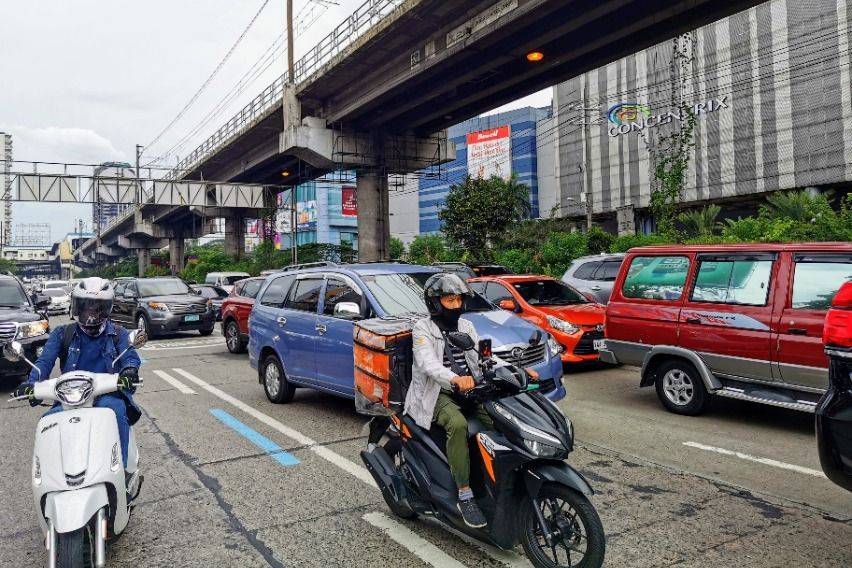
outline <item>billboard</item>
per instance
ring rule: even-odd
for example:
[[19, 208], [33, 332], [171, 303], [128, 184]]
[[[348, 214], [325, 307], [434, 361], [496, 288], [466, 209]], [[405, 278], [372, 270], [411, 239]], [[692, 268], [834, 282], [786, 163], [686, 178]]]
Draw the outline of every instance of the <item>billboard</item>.
[[301, 201], [297, 203], [297, 230], [315, 230], [317, 225], [317, 217], [318, 213], [316, 200], [311, 200], [307, 201]]
[[342, 215], [346, 217], [357, 217], [357, 195], [355, 187], [342, 187]]
[[512, 171], [511, 154], [511, 130], [509, 124], [495, 128], [467, 134], [467, 151], [468, 175], [475, 178], [488, 178], [495, 176], [508, 180], [511, 176]]

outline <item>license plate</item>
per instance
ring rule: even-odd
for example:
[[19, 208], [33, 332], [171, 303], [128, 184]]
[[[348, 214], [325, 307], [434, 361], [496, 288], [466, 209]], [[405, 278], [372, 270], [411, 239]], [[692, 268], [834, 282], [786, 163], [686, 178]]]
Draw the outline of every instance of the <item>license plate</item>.
[[200, 315], [187, 315], [183, 318], [185, 322], [190, 322], [199, 321], [200, 319]]
[[593, 350], [598, 351], [604, 348], [605, 348], [605, 339], [595, 339], [597, 340], [593, 340]]

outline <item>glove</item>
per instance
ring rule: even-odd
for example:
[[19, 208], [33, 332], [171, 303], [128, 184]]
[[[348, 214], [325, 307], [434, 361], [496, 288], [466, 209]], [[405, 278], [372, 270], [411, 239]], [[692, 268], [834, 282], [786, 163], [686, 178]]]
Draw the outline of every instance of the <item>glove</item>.
[[34, 398], [34, 390], [32, 385], [27, 383], [23, 383], [16, 388], [10, 395], [11, 398], [27, 397], [29, 404], [34, 407], [39, 405], [42, 402], [39, 400]]
[[137, 386], [140, 382], [137, 368], [132, 367], [128, 367], [121, 370], [119, 374], [118, 385], [119, 389], [124, 390], [131, 390]]

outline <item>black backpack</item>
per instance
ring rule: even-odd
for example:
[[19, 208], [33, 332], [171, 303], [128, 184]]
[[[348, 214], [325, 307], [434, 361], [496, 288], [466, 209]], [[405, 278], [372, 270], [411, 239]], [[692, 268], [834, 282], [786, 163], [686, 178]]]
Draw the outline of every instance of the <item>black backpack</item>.
[[[68, 352], [74, 335], [76, 323], [72, 322], [63, 326], [63, 335], [59, 354], [60, 368], [60, 372], [64, 372], [65, 365], [68, 358]], [[118, 334], [113, 336], [113, 340], [116, 351], [118, 354]]]

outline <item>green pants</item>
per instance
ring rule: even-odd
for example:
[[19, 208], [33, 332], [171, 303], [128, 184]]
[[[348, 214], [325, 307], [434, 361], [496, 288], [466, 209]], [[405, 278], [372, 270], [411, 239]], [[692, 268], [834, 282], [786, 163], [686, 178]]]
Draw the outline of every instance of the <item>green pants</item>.
[[[464, 487], [469, 486], [470, 470], [470, 459], [467, 435], [467, 419], [459, 405], [446, 393], [440, 392], [436, 405], [433, 422], [444, 429], [447, 435], [446, 451], [451, 474], [458, 487]], [[482, 424], [485, 430], [490, 430], [494, 428], [493, 421], [480, 403], [475, 409], [470, 411]]]

